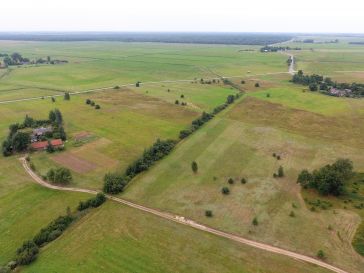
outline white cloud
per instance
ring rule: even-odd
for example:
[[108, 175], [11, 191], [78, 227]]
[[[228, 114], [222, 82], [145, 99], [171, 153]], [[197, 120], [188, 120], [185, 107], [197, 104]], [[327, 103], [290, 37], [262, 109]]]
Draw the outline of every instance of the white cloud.
[[37, 30], [54, 31], [76, 31], [81, 30], [94, 31], [243, 31], [256, 31], [295, 32], [363, 32], [364, 18], [361, 13], [364, 8], [364, 2], [356, 0], [339, 1], [335, 0], [330, 1], [308, 0], [302, 1], [274, 0], [247, 1], [241, 0], [226, 0], [222, 1], [208, 0], [182, 0], [178, 1], [154, 0], [101, 0], [14, 0], [1, 2], [0, 31], [33, 31]]

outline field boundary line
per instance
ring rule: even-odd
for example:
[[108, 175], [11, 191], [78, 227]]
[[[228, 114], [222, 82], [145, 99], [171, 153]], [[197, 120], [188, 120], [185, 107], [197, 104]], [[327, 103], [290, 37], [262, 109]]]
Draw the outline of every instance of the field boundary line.
[[[109, 195], [106, 195], [107, 199], [120, 203], [125, 205], [160, 217], [171, 221], [191, 227], [198, 230], [202, 231], [237, 242], [246, 245], [273, 253], [289, 257], [299, 261], [313, 264], [337, 273], [350, 273], [339, 268], [312, 257], [287, 250], [267, 244], [244, 238], [240, 236], [229, 233], [204, 225], [198, 223], [185, 217], [154, 209], [117, 197]], [[41, 185], [41, 186], [56, 190], [76, 192], [87, 193], [95, 195], [99, 192], [94, 190], [70, 187], [63, 187], [50, 184], [37, 175], [29, 166], [25, 157], [21, 157], [20, 160], [26, 172], [32, 177], [34, 181]]]

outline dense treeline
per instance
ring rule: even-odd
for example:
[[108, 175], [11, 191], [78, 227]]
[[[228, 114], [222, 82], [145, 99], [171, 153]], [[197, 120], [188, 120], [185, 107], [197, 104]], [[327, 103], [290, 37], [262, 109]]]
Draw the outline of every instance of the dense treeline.
[[57, 60], [59, 59], [52, 60], [50, 56], [46, 56], [48, 57], [46, 59], [40, 58], [33, 60], [28, 59], [30, 58], [25, 58], [19, 53], [15, 52], [10, 55], [5, 53], [1, 54], [0, 53], [0, 57], [4, 57], [3, 62], [5, 67], [10, 66], [18, 65], [33, 64], [53, 64], [68, 63], [68, 61], [64, 60]]
[[297, 181], [302, 187], [316, 189], [320, 194], [325, 195], [333, 195], [338, 196], [344, 193], [345, 184], [353, 175], [353, 163], [348, 159], [338, 159], [336, 162], [330, 165], [327, 165], [317, 170], [315, 170], [311, 173], [307, 170], [303, 170], [299, 175]]
[[192, 123], [189, 129], [187, 129], [180, 131], [179, 138], [182, 139], [186, 138], [188, 136], [198, 129], [204, 124], [208, 121], [213, 118], [213, 115], [205, 112], [204, 111], [200, 117], [192, 121]]
[[44, 246], [58, 238], [73, 222], [77, 220], [85, 214], [82, 211], [88, 208], [93, 208], [98, 207], [106, 201], [106, 196], [102, 193], [98, 193], [95, 197], [91, 198], [84, 202], [80, 202], [76, 212], [71, 212], [70, 208], [67, 208], [67, 215], [59, 216], [45, 227], [40, 230], [33, 238], [32, 240], [28, 240], [23, 243], [22, 246], [17, 249], [14, 259], [5, 266], [0, 268], [0, 272], [4, 272], [8, 273], [15, 269], [19, 265], [27, 265], [33, 262], [37, 257], [39, 253], [39, 249]]
[[99, 193], [93, 198], [91, 198], [85, 201], [80, 201], [80, 202], [77, 208], [78, 211], [82, 211], [92, 207], [93, 208], [99, 207], [101, 205], [106, 201], [106, 197], [103, 193]]
[[[129, 182], [133, 178], [138, 174], [148, 169], [157, 161], [161, 159], [170, 153], [176, 145], [178, 141], [172, 140], [165, 140], [163, 141], [158, 139], [149, 149], [145, 150], [142, 156], [130, 165], [129, 165], [124, 174], [118, 173], [107, 173], [104, 177], [104, 184], [103, 191], [107, 193], [116, 194], [122, 192], [125, 187]], [[180, 140], [184, 139], [202, 126], [214, 117], [214, 115], [225, 109], [228, 105], [233, 103], [235, 99], [239, 98], [241, 94], [229, 95], [227, 98], [226, 103], [217, 107], [213, 110], [212, 114], [204, 112], [202, 114], [200, 117], [192, 121], [190, 128], [185, 130], [180, 131], [180, 135], [179, 136]]]
[[160, 140], [158, 139], [149, 149], [145, 150], [142, 156], [130, 165], [129, 165], [124, 174], [110, 173], [106, 174], [104, 178], [104, 192], [113, 194], [121, 192], [130, 180], [138, 174], [148, 169], [157, 161], [161, 159], [170, 153], [176, 144], [176, 141], [172, 140]]
[[230, 44], [253, 45], [264, 45], [278, 43], [290, 40], [294, 37], [289, 34], [256, 33], [215, 33], [211, 32], [199, 33], [195, 33], [151, 32], [116, 32], [100, 33], [96, 32], [50, 33], [35, 33], [0, 33], [0, 40], [20, 40], [43, 41], [111, 41], [134, 42], [151, 42], [174, 43], [189, 43], [212, 44]]
[[305, 75], [301, 69], [297, 74], [293, 75], [292, 80], [290, 80], [294, 83], [309, 86], [310, 91], [320, 91], [325, 94], [333, 96], [361, 97], [364, 97], [364, 84], [352, 83], [351, 84], [347, 83], [339, 83], [332, 81], [332, 79], [328, 77], [324, 77], [320, 75], [315, 74], [309, 75]]
[[22, 129], [31, 128], [35, 128], [43, 126], [47, 126], [52, 125], [54, 131], [48, 132], [45, 137], [52, 138], [59, 138], [66, 141], [66, 135], [65, 131], [63, 127], [63, 118], [61, 112], [57, 109], [50, 111], [48, 120], [37, 120], [27, 115], [25, 117], [23, 123], [17, 123], [9, 125], [9, 133], [7, 138], [3, 141], [2, 146], [2, 152], [4, 156], [9, 156], [16, 152], [21, 152], [27, 149], [30, 142], [30, 133], [21, 131]]
[[203, 112], [201, 116], [201, 117], [198, 118], [192, 121], [190, 128], [180, 131], [179, 138], [182, 139], [186, 138], [198, 129], [203, 125], [210, 120], [218, 113], [227, 108], [229, 104], [232, 104], [235, 100], [241, 96], [239, 93], [234, 96], [235, 95], [229, 95], [226, 100], [226, 103], [223, 104], [214, 108], [212, 112], [213, 113], [209, 113]]
[[301, 48], [297, 47], [292, 48], [288, 46], [284, 47], [280, 46], [265, 46], [260, 49], [261, 52], [274, 52], [290, 50], [301, 50]]

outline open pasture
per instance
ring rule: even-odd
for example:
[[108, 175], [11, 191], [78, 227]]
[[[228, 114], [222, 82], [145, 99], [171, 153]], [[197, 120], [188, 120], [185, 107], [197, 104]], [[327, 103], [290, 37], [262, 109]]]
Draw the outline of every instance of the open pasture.
[[41, 253], [38, 260], [30, 266], [23, 268], [22, 272], [49, 272], [49, 267], [55, 272], [63, 272], [65, 263], [67, 266], [67, 272], [93, 272], [102, 268], [108, 272], [128, 272], [132, 273], [143, 272], [214, 272], [218, 273], [229, 272], [249, 273], [254, 272], [276, 272], [283, 268], [287, 268], [286, 272], [290, 273], [317, 272], [327, 272], [326, 270], [279, 256], [270, 254], [234, 243], [223, 239], [148, 215], [130, 208], [124, 207], [108, 201], [104, 206], [90, 213], [79, 222], [68, 230], [61, 238], [48, 246]]
[[[334, 116], [329, 107], [318, 112], [318, 106], [311, 101], [315, 98], [325, 103], [326, 96], [306, 93], [307, 99], [301, 97], [302, 92], [294, 89], [284, 89], [291, 101], [282, 99], [282, 104], [273, 103], [259, 97], [259, 91], [250, 93], [237, 105], [212, 121], [189, 139], [183, 141], [171, 155], [148, 172], [137, 177], [122, 195], [126, 198], [139, 201], [144, 204], [188, 216], [209, 225], [308, 254], [314, 256], [318, 249], [323, 248], [328, 257], [329, 262], [346, 268], [352, 272], [359, 272], [364, 263], [352, 249], [351, 241], [361, 220], [357, 213], [340, 209], [334, 214], [331, 210], [315, 213], [310, 211], [301, 197], [300, 188], [296, 183], [298, 173], [304, 168], [313, 169], [331, 162], [340, 157], [351, 158], [357, 171], [364, 171], [364, 144], [361, 137], [364, 131], [364, 127], [357, 123], [360, 113], [345, 107]], [[280, 165], [284, 167], [285, 175], [283, 179], [272, 178]], [[197, 161], [199, 168], [198, 173], [194, 174], [191, 169], [191, 161]], [[223, 186], [229, 186], [231, 193], [225, 197], [221, 192]], [[211, 219], [204, 216], [205, 210], [212, 210], [214, 215]], [[260, 224], [256, 227], [251, 224], [255, 216]], [[232, 186], [228, 184], [228, 178], [233, 178], [235, 182]], [[273, 153], [280, 155], [282, 160], [274, 159]], [[241, 178], [247, 178], [247, 184], [241, 184]], [[296, 217], [289, 217], [290, 211], [294, 211]], [[272, 97], [279, 101], [279, 97], [272, 92]], [[328, 225], [332, 226], [335, 232], [328, 230]], [[352, 100], [359, 105], [363, 101]], [[301, 109], [293, 108], [298, 105]]]

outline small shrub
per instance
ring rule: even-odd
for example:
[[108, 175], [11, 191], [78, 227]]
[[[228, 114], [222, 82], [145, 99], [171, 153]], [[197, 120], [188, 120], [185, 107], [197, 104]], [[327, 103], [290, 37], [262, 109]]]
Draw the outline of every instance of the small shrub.
[[257, 83], [255, 83], [255, 87], [260, 87], [260, 85], [257, 81]]
[[317, 253], [317, 257], [322, 260], [323, 258], [324, 260], [326, 256], [323, 250], [319, 250]]
[[254, 217], [252, 221], [252, 223], [255, 227], [256, 226], [259, 224], [258, 221], [257, 217]]
[[270, 98], [270, 93], [267, 93], [266, 96], [268, 98]]
[[222, 194], [227, 195], [231, 192], [230, 191], [228, 187], [223, 187], [222, 190]]
[[234, 184], [234, 179], [233, 178], [229, 178], [228, 181], [229, 184]]
[[282, 166], [280, 166], [278, 170], [278, 177], [283, 177], [284, 175], [284, 171]]
[[210, 210], [206, 210], [205, 212], [205, 216], [208, 217], [212, 217], [213, 216], [213, 212]]
[[246, 184], [247, 183], [247, 179], [246, 178], [242, 178], [241, 181], [242, 184]]
[[276, 153], [273, 153], [272, 156], [275, 157], [276, 157]]
[[289, 215], [291, 217], [295, 217], [295, 214], [292, 210]]
[[118, 85], [113, 88], [115, 89], [120, 89], [120, 87]]
[[51, 101], [54, 102], [56, 101], [54, 97], [51, 97]]
[[191, 164], [191, 168], [194, 173], [197, 173], [198, 171], [198, 166], [197, 162], [193, 161]]
[[179, 100], [175, 100], [175, 104], [178, 105], [179, 105]]
[[245, 80], [243, 80], [242, 79], [241, 84], [245, 84]]
[[91, 106], [95, 106], [95, 102], [93, 101], [91, 101], [90, 104]]
[[90, 99], [86, 99], [86, 104], [89, 105], [91, 104], [91, 100]]
[[279, 156], [278, 154], [276, 158], [278, 159], [276, 160], [278, 160], [282, 159], [281, 158], [280, 154]]
[[184, 97], [183, 93], [180, 97], [180, 98], [184, 98]]
[[275, 173], [273, 173], [273, 178], [277, 178], [278, 175]]
[[27, 162], [30, 162], [30, 157], [29, 156], [25, 156], [27, 157], [25, 158]]
[[95, 105], [95, 109], [100, 109], [101, 108], [100, 105], [96, 104], [98, 105]]

